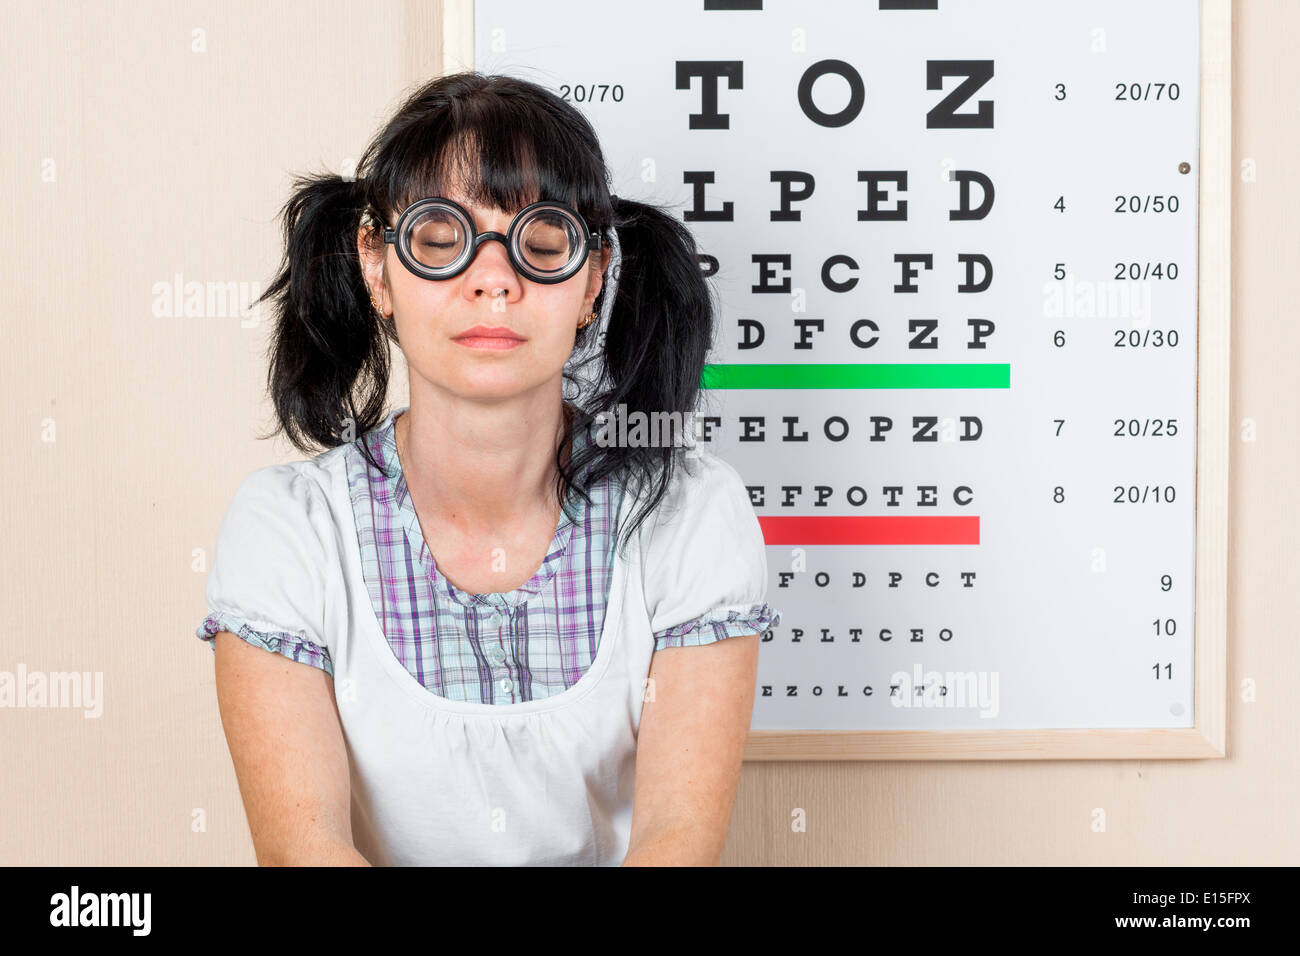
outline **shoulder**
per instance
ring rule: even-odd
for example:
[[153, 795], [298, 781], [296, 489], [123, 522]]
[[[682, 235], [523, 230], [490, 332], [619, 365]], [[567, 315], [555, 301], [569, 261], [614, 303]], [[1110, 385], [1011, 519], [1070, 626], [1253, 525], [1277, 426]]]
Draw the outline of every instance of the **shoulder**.
[[333, 521], [328, 505], [331, 473], [316, 459], [264, 466], [251, 471], [237, 486], [223, 521], [223, 533], [228, 528], [247, 532], [256, 537], [271, 537], [287, 534], [297, 537], [315, 536], [325, 530]]
[[671, 477], [667, 492], [653, 514], [644, 547], [644, 578], [647, 603], [656, 632], [709, 612], [752, 607], [765, 601], [767, 585], [766, 551], [761, 528], [742, 478], [734, 466], [711, 452], [703, 451], [682, 458]]
[[206, 596], [212, 610], [245, 620], [254, 630], [294, 633], [327, 647], [326, 610], [330, 594], [335, 593], [341, 573], [338, 528], [327, 491], [328, 472], [322, 472], [316, 459], [264, 466], [251, 471], [237, 486], [219, 527], [213, 560], [206, 583]]
[[286, 564], [291, 556], [300, 563], [320, 556], [323, 542], [328, 540], [333, 522], [323, 489], [307, 461], [262, 466], [251, 472], [238, 484], [222, 519], [217, 538], [217, 561], [229, 567], [236, 556], [241, 563], [260, 564], [273, 559]]
[[709, 451], [698, 448], [694, 453], [683, 454], [675, 460], [666, 493], [655, 512], [657, 525], [667, 525], [679, 522], [688, 517], [699, 517], [719, 509], [753, 513], [747, 489], [737, 469], [724, 459]]
[[692, 538], [701, 538], [719, 531], [725, 540], [734, 540], [738, 535], [751, 545], [761, 541], [761, 534], [748, 491], [738, 470], [724, 459], [707, 450], [698, 449], [692, 454], [684, 454], [676, 460], [664, 496], [655, 508], [648, 533], [647, 555], [652, 561], [655, 556], [655, 542], [686, 535]]

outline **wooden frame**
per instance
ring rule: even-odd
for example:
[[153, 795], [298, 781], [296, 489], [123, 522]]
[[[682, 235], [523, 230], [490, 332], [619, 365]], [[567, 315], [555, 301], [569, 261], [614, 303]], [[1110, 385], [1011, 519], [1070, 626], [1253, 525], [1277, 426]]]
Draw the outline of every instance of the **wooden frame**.
[[[1201, 63], [1200, 92], [1197, 392], [1194, 727], [1182, 729], [1077, 729], [961, 731], [906, 730], [900, 731], [751, 731], [744, 752], [745, 760], [956, 760], [1208, 758], [1226, 756], [1227, 656], [1227, 550], [1230, 356], [1232, 143], [1231, 104], [1231, 0], [1201, 0]], [[443, 67], [445, 73], [474, 67], [474, 0], [443, 0]]]

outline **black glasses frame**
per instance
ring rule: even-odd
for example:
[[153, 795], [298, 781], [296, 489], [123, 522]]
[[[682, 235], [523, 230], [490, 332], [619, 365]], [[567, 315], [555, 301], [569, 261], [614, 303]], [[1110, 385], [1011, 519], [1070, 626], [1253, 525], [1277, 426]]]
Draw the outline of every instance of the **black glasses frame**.
[[[580, 271], [591, 253], [601, 250], [602, 238], [599, 230], [593, 230], [577, 210], [563, 203], [552, 201], [539, 201], [526, 206], [515, 215], [505, 235], [495, 231], [479, 232], [470, 213], [454, 201], [439, 197], [431, 197], [415, 201], [403, 211], [394, 226], [383, 230], [384, 243], [395, 245], [398, 258], [409, 271], [420, 277], [435, 281], [453, 278], [467, 269], [483, 242], [496, 239], [505, 245], [511, 263], [516, 272], [536, 283], [553, 284], [565, 281]], [[540, 273], [528, 265], [518, 248], [521, 227], [534, 212], [545, 209], [558, 211], [569, 217], [581, 231], [580, 253], [558, 273]], [[432, 208], [446, 209], [462, 221], [468, 241], [456, 260], [440, 268], [431, 268], [418, 261], [410, 251], [411, 226], [422, 214]]]

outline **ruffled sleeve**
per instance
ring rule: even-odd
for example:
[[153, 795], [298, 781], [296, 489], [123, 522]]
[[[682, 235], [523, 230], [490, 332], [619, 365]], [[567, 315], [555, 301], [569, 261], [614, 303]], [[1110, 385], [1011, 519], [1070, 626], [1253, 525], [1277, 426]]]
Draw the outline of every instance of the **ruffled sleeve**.
[[330, 517], [320, 489], [299, 469], [302, 462], [263, 467], [248, 475], [236, 490], [218, 531], [213, 561], [204, 589], [209, 612], [194, 633], [215, 649], [215, 633], [225, 630], [263, 649], [334, 674], [326, 622], [331, 598], [326, 586], [328, 568], [332, 567]]
[[779, 622], [780, 614], [767, 603], [768, 573], [763, 534], [741, 477], [731, 464], [707, 451], [700, 451], [695, 457], [685, 457], [656, 512], [655, 523], [646, 549], [645, 592], [656, 649], [712, 643], [727, 637], [761, 633]]

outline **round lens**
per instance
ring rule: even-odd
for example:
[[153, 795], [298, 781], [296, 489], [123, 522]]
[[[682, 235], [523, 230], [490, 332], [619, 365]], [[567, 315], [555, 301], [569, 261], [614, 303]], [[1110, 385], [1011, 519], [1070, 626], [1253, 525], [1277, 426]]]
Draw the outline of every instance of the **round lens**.
[[429, 269], [445, 269], [456, 263], [466, 250], [467, 229], [460, 216], [448, 208], [435, 206], [418, 213], [411, 221], [406, 233], [410, 253], [419, 264]]
[[570, 214], [557, 209], [543, 208], [530, 214], [520, 226], [514, 239], [517, 252], [524, 263], [541, 276], [554, 276], [563, 272], [571, 266], [580, 253], [583, 241], [580, 227]]

